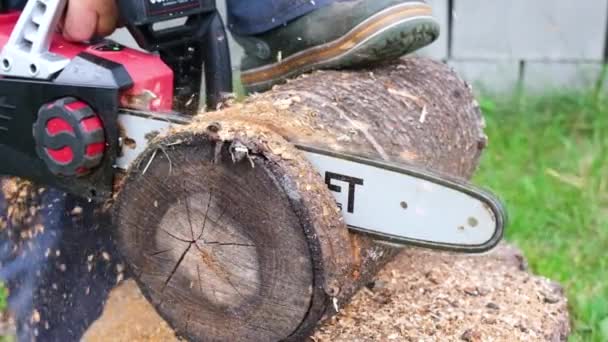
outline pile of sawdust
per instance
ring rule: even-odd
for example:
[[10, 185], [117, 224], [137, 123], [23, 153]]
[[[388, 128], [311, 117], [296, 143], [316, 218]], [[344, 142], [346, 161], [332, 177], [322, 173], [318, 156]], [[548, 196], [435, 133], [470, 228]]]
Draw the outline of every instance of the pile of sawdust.
[[124, 282], [112, 292], [106, 304], [103, 315], [99, 320], [97, 320], [84, 336], [83, 341], [91, 342], [122, 341], [128, 341], [133, 342], [142, 341], [178, 341], [171, 329], [165, 321], [160, 318], [152, 306], [146, 301], [133, 280], [129, 280]]
[[[358, 293], [349, 305], [341, 309], [341, 313], [319, 328], [311, 339], [317, 341], [549, 341], [565, 340], [569, 332], [569, 319], [566, 300], [559, 285], [548, 280], [528, 273], [523, 256], [514, 248], [502, 244], [491, 253], [479, 256], [470, 256], [436, 252], [417, 249], [407, 249], [382, 271], [375, 282]], [[178, 340], [167, 325], [141, 295], [133, 281], [126, 281], [112, 293], [103, 315], [85, 335], [85, 341], [174, 341]]]
[[484, 341], [556, 341], [565, 340], [569, 331], [569, 321], [566, 300], [559, 285], [543, 278], [530, 275], [526, 270], [524, 259], [516, 249], [502, 245], [490, 254], [481, 256], [466, 256], [413, 249], [407, 250], [383, 270], [372, 288], [364, 288], [340, 314], [318, 330], [312, 338], [316, 341]]

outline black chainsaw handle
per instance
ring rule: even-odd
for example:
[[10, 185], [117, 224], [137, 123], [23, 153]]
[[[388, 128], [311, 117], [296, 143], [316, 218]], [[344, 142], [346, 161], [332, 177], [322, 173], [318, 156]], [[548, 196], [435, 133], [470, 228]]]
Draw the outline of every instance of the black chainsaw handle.
[[204, 36], [201, 41], [205, 73], [205, 79], [207, 102], [207, 108], [214, 111], [222, 100], [224, 94], [232, 92], [232, 72], [231, 59], [227, 36], [223, 22], [219, 14], [210, 18], [207, 29]]
[[[158, 51], [165, 62], [173, 69], [175, 77], [175, 93], [179, 103], [191, 102], [190, 95], [199, 93], [201, 87], [203, 66], [204, 64], [206, 99], [207, 109], [214, 110], [221, 101], [223, 94], [232, 92], [232, 69], [227, 35], [223, 21], [216, 7], [215, 0], [188, 0], [178, 7], [167, 7], [163, 12], [153, 12], [140, 0], [119, 0], [122, 18], [127, 24], [129, 30], [141, 48], [151, 51]], [[163, 28], [159, 28], [165, 21], [186, 18], [184, 23], [172, 26], [167, 25]], [[194, 104], [198, 107], [197, 98]]]

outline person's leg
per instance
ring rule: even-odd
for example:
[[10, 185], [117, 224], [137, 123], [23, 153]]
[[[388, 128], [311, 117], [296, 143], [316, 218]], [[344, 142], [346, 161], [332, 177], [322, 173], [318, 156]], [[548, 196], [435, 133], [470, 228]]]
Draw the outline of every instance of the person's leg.
[[3, 8], [1, 9], [11, 9], [15, 10], [17, 9], [21, 9], [25, 6], [26, 0], [1, 0], [2, 6]]
[[423, 0], [335, 0], [331, 1], [311, 0], [228, 0], [233, 35], [246, 51], [241, 63], [241, 80], [247, 91], [262, 91], [291, 77], [317, 69], [326, 68], [332, 69], [363, 66], [401, 57], [433, 42], [439, 36], [439, 25], [432, 16], [432, 8]]
[[285, 24], [292, 20], [331, 3], [336, 0], [257, 0], [253, 1], [249, 0], [226, 0], [228, 15], [228, 27], [234, 33], [240, 35], [253, 35], [265, 32]]

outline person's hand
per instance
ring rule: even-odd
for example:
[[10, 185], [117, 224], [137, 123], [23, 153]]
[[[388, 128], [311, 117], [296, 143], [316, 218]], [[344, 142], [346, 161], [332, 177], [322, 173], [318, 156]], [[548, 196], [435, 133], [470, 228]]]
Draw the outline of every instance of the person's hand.
[[68, 0], [67, 12], [63, 22], [63, 34], [66, 39], [73, 41], [85, 41], [89, 40], [95, 36], [106, 36], [112, 33], [117, 26], [118, 18], [118, 10], [115, 0]]

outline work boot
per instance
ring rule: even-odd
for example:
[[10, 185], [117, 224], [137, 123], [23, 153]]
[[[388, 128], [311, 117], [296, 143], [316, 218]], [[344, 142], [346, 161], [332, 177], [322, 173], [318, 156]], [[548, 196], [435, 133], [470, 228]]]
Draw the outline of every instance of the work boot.
[[291, 22], [286, 25], [255, 36], [235, 36], [236, 40], [242, 45], [245, 51], [241, 66], [241, 79], [246, 91], [263, 91], [280, 82], [303, 73], [318, 69], [334, 69], [363, 66], [386, 60], [395, 59], [431, 44], [439, 36], [439, 25], [432, 16], [432, 8], [423, 0], [339, 0], [329, 5], [318, 9]]

